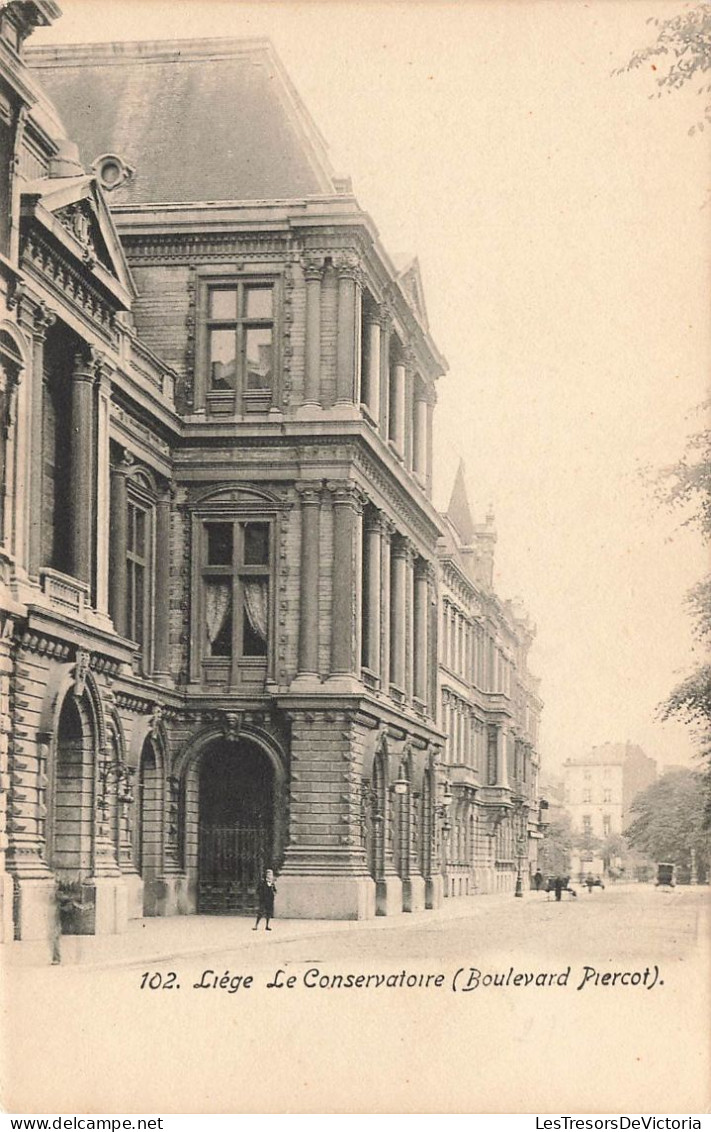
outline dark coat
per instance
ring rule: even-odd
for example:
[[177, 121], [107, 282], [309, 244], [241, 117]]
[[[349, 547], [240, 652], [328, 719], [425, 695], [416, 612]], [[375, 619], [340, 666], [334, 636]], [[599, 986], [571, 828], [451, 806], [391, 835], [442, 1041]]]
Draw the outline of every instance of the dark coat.
[[270, 884], [263, 878], [259, 884], [257, 892], [258, 900], [258, 906], [260, 914], [272, 917], [274, 910], [274, 899], [277, 891], [274, 883]]

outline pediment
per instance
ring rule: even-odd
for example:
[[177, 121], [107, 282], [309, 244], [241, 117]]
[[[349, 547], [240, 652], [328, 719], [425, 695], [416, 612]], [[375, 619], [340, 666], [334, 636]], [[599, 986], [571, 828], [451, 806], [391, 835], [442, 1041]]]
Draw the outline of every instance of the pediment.
[[414, 258], [399, 274], [399, 283], [406, 296], [420, 323], [424, 328], [428, 330], [428, 321], [422, 279], [418, 259]]
[[23, 191], [24, 212], [33, 207], [36, 219], [46, 227], [53, 228], [55, 236], [90, 270], [97, 267], [99, 277], [105, 272], [132, 298], [136, 293], [125, 256], [109, 210], [95, 176], [87, 175], [65, 178], [44, 178], [27, 184]]
[[273, 510], [276, 506], [284, 506], [284, 499], [269, 490], [256, 487], [245, 487], [232, 484], [210, 488], [195, 499], [196, 504], [212, 506], [214, 505], [253, 509], [258, 508]]

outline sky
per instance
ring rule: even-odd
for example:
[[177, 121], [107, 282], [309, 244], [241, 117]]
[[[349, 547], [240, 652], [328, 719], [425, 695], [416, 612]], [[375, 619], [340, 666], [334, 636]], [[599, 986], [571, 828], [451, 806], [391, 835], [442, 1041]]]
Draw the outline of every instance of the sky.
[[549, 773], [603, 741], [635, 741], [661, 763], [690, 763], [694, 748], [682, 724], [660, 724], [656, 707], [697, 658], [683, 595], [708, 566], [701, 538], [655, 500], [655, 474], [681, 456], [688, 436], [703, 427], [711, 340], [707, 306], [711, 212], [708, 134], [688, 135], [704, 104], [697, 86], [658, 99], [651, 65], [617, 77], [611, 72], [655, 37], [652, 23], [690, 5], [646, 0], [499, 0], [495, 3], [244, 3], [185, 0], [171, 5], [138, 0], [59, 0], [64, 14], [51, 29], [35, 32], [34, 43], [245, 35], [270, 37], [327, 143], [336, 173], [351, 176], [358, 202], [373, 218], [389, 252], [418, 254], [432, 335], [451, 367], [438, 384], [435, 442], [435, 502], [445, 508], [458, 462], [463, 459], [476, 520], [492, 505], [498, 531], [496, 585], [501, 596], [522, 598], [538, 631], [531, 659], [544, 702], [541, 754]]

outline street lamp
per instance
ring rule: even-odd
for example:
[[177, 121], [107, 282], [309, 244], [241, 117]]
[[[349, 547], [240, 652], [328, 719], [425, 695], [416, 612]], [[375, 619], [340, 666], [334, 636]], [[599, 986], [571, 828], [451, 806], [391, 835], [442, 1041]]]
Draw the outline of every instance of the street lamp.
[[523, 897], [522, 884], [522, 863], [525, 850], [525, 842], [522, 836], [518, 838], [517, 845], [517, 871], [514, 897]]
[[525, 797], [522, 793], [516, 795], [513, 799], [517, 821], [517, 839], [516, 846], [517, 866], [514, 896], [520, 899], [523, 895], [522, 880], [522, 871], [523, 859], [526, 848], [525, 825], [527, 821], [527, 806]]

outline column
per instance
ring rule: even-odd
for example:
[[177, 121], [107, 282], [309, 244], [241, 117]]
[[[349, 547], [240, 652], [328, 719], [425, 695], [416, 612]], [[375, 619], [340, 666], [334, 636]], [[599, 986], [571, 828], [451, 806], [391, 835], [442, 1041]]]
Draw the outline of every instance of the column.
[[380, 387], [381, 365], [381, 329], [379, 312], [371, 311], [368, 316], [366, 327], [366, 369], [365, 380], [366, 404], [371, 417], [377, 425], [380, 415]]
[[355, 257], [347, 256], [338, 265], [337, 352], [336, 395], [336, 404], [348, 404], [353, 405], [356, 399], [358, 366], [360, 352], [357, 348], [357, 337], [359, 330], [359, 320], [356, 307], [360, 300], [359, 288], [357, 281], [357, 261]]
[[390, 665], [391, 653], [391, 549], [394, 528], [388, 519], [382, 516], [381, 521], [381, 655], [380, 663], [381, 688], [388, 693], [392, 677]]
[[415, 389], [414, 420], [413, 455], [413, 469], [424, 485], [427, 475], [427, 403], [421, 382], [417, 381]]
[[396, 449], [400, 456], [405, 457], [405, 406], [406, 394], [405, 390], [406, 380], [405, 364], [401, 361], [397, 361], [393, 366], [391, 382], [390, 423], [390, 434]]
[[497, 786], [508, 788], [509, 784], [508, 767], [508, 732], [504, 724], [497, 727]]
[[316, 261], [309, 261], [304, 268], [306, 284], [306, 346], [305, 369], [304, 404], [313, 405], [321, 405], [320, 371], [321, 367], [321, 288], [323, 273], [323, 264]]
[[320, 527], [321, 485], [317, 483], [301, 483], [296, 485], [301, 499], [301, 537], [298, 675], [318, 678], [319, 604], [319, 549]]
[[125, 457], [111, 467], [110, 476], [110, 545], [109, 610], [117, 634], [122, 637], [127, 636], [127, 543], [128, 531], [127, 480], [132, 464], [131, 459]]
[[431, 496], [432, 486], [433, 464], [433, 426], [434, 410], [436, 402], [436, 394], [433, 387], [428, 392], [426, 403], [426, 427], [425, 450], [425, 482], [427, 495]]
[[109, 370], [103, 365], [99, 368], [98, 385], [97, 448], [97, 458], [95, 551], [96, 557], [96, 611], [104, 615], [108, 613], [109, 599], [110, 496], [110, 479], [111, 475], [109, 433], [110, 423], [111, 379]]
[[380, 396], [380, 434], [387, 442], [389, 435], [390, 403], [390, 354], [391, 322], [387, 307], [379, 306], [381, 332], [380, 330], [380, 376], [379, 380]]
[[171, 582], [170, 573], [171, 551], [171, 497], [168, 490], [157, 498], [155, 509], [156, 523], [155, 552], [155, 636], [154, 669], [156, 676], [168, 677], [170, 673], [170, 604]]
[[401, 691], [405, 690], [406, 601], [407, 589], [406, 581], [408, 548], [406, 542], [399, 538], [393, 544], [391, 550], [391, 635], [390, 642], [391, 670], [390, 675], [391, 683]]
[[57, 319], [43, 304], [36, 307], [33, 313], [33, 326], [31, 396], [30, 409], [31, 421], [29, 447], [30, 451], [30, 479], [28, 497], [29, 531], [28, 546], [28, 572], [32, 578], [38, 578], [42, 554], [42, 513], [43, 479], [42, 454], [43, 444], [43, 418], [44, 350], [47, 330]]
[[367, 591], [364, 597], [365, 616], [363, 621], [364, 633], [364, 652], [366, 667], [373, 673], [379, 676], [381, 643], [380, 634], [381, 621], [382, 565], [382, 523], [380, 513], [368, 516], [365, 525], [366, 553], [367, 567]]
[[406, 561], [406, 612], [405, 679], [405, 688], [408, 701], [412, 701], [414, 690], [414, 659], [415, 637], [414, 610], [414, 551], [412, 547], [408, 546]]
[[354, 484], [328, 484], [333, 496], [334, 513], [333, 532], [331, 671], [332, 676], [356, 676], [359, 670], [358, 625], [360, 612], [361, 582], [359, 563], [361, 500]]
[[76, 353], [71, 388], [71, 418], [69, 522], [70, 526], [72, 575], [89, 586], [92, 581], [92, 522], [94, 507], [93, 474], [95, 449], [94, 438], [93, 389], [96, 373], [96, 358], [93, 350], [81, 350]]
[[412, 352], [409, 348], [406, 352], [405, 379], [404, 435], [404, 449], [405, 465], [412, 472], [414, 464], [414, 395], [415, 375], [414, 370], [415, 360]]
[[414, 696], [426, 705], [428, 698], [428, 656], [429, 652], [428, 631], [429, 596], [428, 571], [427, 563], [419, 559], [415, 571], [414, 614], [415, 618], [414, 667]]

